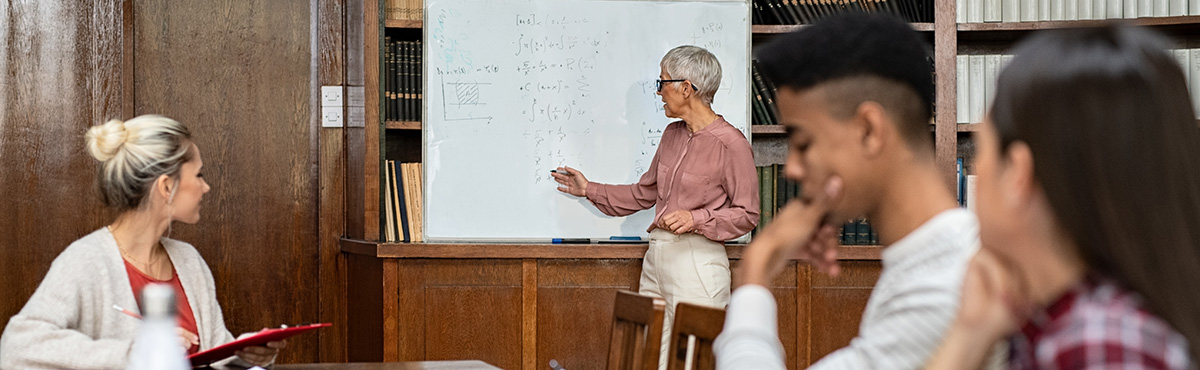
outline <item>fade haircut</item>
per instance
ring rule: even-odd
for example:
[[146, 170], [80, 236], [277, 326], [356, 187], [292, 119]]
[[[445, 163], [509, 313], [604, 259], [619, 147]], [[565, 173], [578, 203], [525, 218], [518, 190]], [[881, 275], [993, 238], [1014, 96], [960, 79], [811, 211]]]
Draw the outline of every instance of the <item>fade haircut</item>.
[[882, 105], [897, 123], [897, 130], [914, 151], [932, 151], [928, 125], [932, 116], [934, 89], [928, 46], [909, 25], [889, 15], [865, 13], [851, 13], [830, 16], [815, 24], [780, 36], [758, 48], [755, 53], [762, 75], [777, 87], [794, 89], [798, 91], [819, 88], [829, 106], [830, 113], [837, 119], [849, 119], [863, 102], [872, 101]]

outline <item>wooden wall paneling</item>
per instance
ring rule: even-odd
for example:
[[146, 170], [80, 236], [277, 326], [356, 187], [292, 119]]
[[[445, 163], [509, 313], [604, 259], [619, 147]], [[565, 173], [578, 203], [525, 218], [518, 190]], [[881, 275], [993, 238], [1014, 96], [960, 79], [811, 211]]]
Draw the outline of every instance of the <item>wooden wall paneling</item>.
[[453, 360], [478, 359], [502, 368], [516, 369], [521, 367], [522, 343], [522, 261], [515, 259], [504, 260], [424, 260], [426, 271], [423, 289], [425, 305], [425, 360]]
[[398, 270], [398, 312], [394, 314], [400, 322], [399, 329], [398, 347], [401, 361], [419, 361], [425, 359], [426, 296], [424, 290], [426, 283], [429, 260], [415, 259], [401, 261]]
[[11, 316], [19, 312], [41, 281], [54, 258], [73, 241], [110, 222], [115, 215], [104, 208], [94, 187], [97, 164], [85, 151], [83, 136], [89, 126], [122, 116], [123, 98], [127, 92], [123, 83], [124, 67], [124, 29], [125, 5], [119, 0], [0, 2], [0, 156], [5, 164], [0, 169], [0, 233], [0, 283], [5, 293], [0, 298], [0, 327], [4, 327]]
[[882, 268], [879, 261], [840, 261], [841, 272], [836, 278], [817, 272], [810, 273], [810, 293], [808, 322], [810, 337], [811, 359], [814, 363], [826, 355], [849, 344], [850, 340], [857, 335], [860, 321], [873, 287], [878, 278]]
[[[379, 0], [346, 0], [347, 35], [346, 39], [347, 83], [356, 86], [364, 86], [365, 110], [365, 127], [347, 127], [345, 134], [346, 139], [347, 183], [346, 202], [347, 221], [345, 237], [363, 240], [378, 240], [378, 181], [378, 166], [382, 166], [378, 157], [378, 141], [368, 141], [367, 128], [380, 125], [379, 99], [380, 85], [378, 81], [381, 38], [380, 33]], [[373, 200], [368, 199], [370, 185], [376, 187]], [[368, 207], [375, 207], [375, 219], [368, 216]], [[368, 179], [368, 168], [374, 168], [376, 177]], [[374, 234], [367, 233], [368, 224], [374, 225]]]
[[135, 113], [134, 80], [135, 82], [134, 49], [135, 36], [134, 27], [134, 0], [120, 0], [122, 11], [122, 59], [121, 96], [122, 100], [121, 117], [133, 117]]
[[[798, 280], [798, 274], [797, 269], [806, 266], [790, 260], [784, 270], [774, 277], [769, 289], [772, 293], [777, 304], [777, 328], [780, 341], [784, 349], [787, 369], [797, 369], [798, 362], [803, 365], [802, 357], [797, 355], [807, 352], [807, 343], [799, 340], [804, 337], [799, 330], [805, 320], [801, 315], [807, 311], [799, 308], [797, 303], [807, 299], [807, 294], [801, 296], [801, 292], [806, 288], [807, 280]], [[731, 271], [735, 271], [740, 267], [741, 259], [731, 259]], [[803, 285], [797, 284], [804, 281]]]
[[956, 79], [957, 75], [955, 66], [957, 50], [956, 0], [934, 0], [934, 39], [935, 95], [935, 143], [936, 153], [935, 160], [937, 167], [944, 177], [949, 189], [956, 189], [957, 183], [956, 168], [957, 148]]
[[393, 259], [383, 260], [383, 284], [382, 295], [383, 313], [385, 317], [383, 324], [383, 331], [384, 361], [400, 361], [399, 352], [399, 340], [400, 336], [399, 327], [400, 324], [394, 313], [399, 311], [399, 260]]
[[800, 320], [798, 307], [794, 304], [797, 300], [798, 284], [796, 269], [798, 264], [794, 261], [789, 263], [784, 271], [775, 278], [770, 288], [777, 303], [778, 325], [779, 338], [784, 347], [786, 363], [789, 369], [797, 369], [797, 354], [805, 347], [795, 347], [796, 339], [799, 335], [797, 331], [797, 324]]
[[565, 368], [574, 370], [605, 369], [611, 331], [614, 300], [618, 290], [636, 291], [641, 270], [641, 259], [544, 259], [538, 261], [537, 344], [536, 368], [546, 368], [551, 359], [555, 359]]
[[537, 368], [537, 295], [539, 287], [538, 282], [538, 263], [536, 259], [527, 258], [522, 260], [522, 369], [527, 370], [533, 370]]
[[811, 341], [811, 283], [812, 265], [797, 262], [795, 273], [797, 281], [796, 297], [795, 302], [797, 317], [795, 325], [796, 334], [795, 339], [796, 352], [793, 356], [797, 365], [793, 369], [805, 368], [813, 364]]
[[[347, 342], [347, 362], [377, 362], [383, 360], [383, 333], [384, 321], [386, 317], [404, 318], [395, 312], [391, 312], [383, 310], [383, 288], [386, 284], [383, 279], [383, 260], [368, 256], [349, 254], [345, 256], [347, 268]], [[399, 282], [403, 285], [405, 281], [401, 275]], [[406, 302], [400, 302], [402, 310]]]
[[[319, 279], [320, 321], [335, 324], [319, 332], [321, 362], [346, 362], [346, 278], [345, 261], [340, 252], [340, 239], [345, 229], [345, 185], [346, 177], [344, 134], [343, 128], [321, 128], [319, 122], [319, 109], [313, 109], [313, 117], [320, 142], [319, 161], [317, 168], [320, 180], [318, 201], [319, 207]], [[346, 69], [344, 65], [346, 52], [345, 33], [346, 23], [345, 0], [313, 0], [314, 5], [313, 18], [315, 71], [317, 75], [310, 100], [315, 108], [319, 105], [319, 86], [336, 86], [345, 84]]]
[[[203, 156], [205, 176], [212, 189], [203, 202], [204, 220], [197, 225], [176, 224], [171, 236], [194, 244], [211, 266], [228, 328], [235, 333], [253, 331], [263, 327], [319, 321], [318, 246], [318, 144], [312, 124], [312, 48], [311, 3], [259, 0], [215, 3], [162, 0], [134, 0], [136, 114], [162, 113], [188, 125]], [[319, 357], [319, 335], [302, 335], [289, 340], [289, 349], [280, 354], [280, 363], [315, 362]]]
[[381, 240], [380, 225], [381, 198], [380, 193], [383, 158], [380, 148], [384, 146], [381, 131], [382, 121], [378, 100], [381, 94], [381, 87], [379, 82], [381, 50], [383, 39], [381, 34], [382, 28], [381, 0], [362, 0], [364, 9], [363, 29], [364, 45], [363, 54], [364, 58], [365, 94], [367, 98], [365, 110], [366, 122], [362, 130], [363, 145], [362, 162], [362, 193], [363, 205], [362, 238], [369, 240]]

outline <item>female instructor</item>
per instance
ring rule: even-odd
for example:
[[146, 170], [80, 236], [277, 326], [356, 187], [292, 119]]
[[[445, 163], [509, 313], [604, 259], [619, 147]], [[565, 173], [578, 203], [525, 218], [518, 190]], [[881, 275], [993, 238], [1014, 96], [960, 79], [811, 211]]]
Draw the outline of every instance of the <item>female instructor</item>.
[[561, 167], [552, 175], [559, 184], [559, 191], [586, 198], [602, 212], [611, 216], [625, 216], [657, 205], [654, 220], [648, 228], [650, 235], [649, 248], [644, 258], [638, 293], [662, 298], [667, 302], [660, 369], [665, 366], [668, 337], [676, 303], [685, 302], [722, 308], [728, 303], [730, 287], [729, 263], [723, 242], [746, 234], [755, 227], [759, 219], [758, 183], [750, 144], [741, 132], [712, 110], [711, 104], [721, 79], [721, 67], [715, 56], [703, 48], [692, 46], [679, 46], [669, 51], [661, 61], [656, 94], [661, 97], [667, 117], [679, 119], [667, 125], [648, 171], [635, 184], [613, 185], [589, 182], [581, 171], [568, 167]]

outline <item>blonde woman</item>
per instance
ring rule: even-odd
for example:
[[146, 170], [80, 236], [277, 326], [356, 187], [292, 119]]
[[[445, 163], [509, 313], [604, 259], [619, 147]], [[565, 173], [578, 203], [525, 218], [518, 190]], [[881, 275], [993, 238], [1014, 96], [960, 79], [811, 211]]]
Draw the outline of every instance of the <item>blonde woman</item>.
[[[148, 115], [126, 121], [114, 120], [89, 129], [86, 136], [87, 151], [101, 163], [98, 184], [104, 203], [120, 212], [111, 223], [74, 242], [56, 258], [45, 278], [20, 312], [11, 318], [0, 339], [0, 368], [59, 368], [124, 369], [131, 347], [142, 345], [134, 340], [140, 321], [113, 309], [113, 305], [135, 310], [138, 306], [137, 296], [143, 286], [153, 283], [169, 284], [175, 290], [180, 342], [190, 354], [233, 341], [231, 333], [226, 329], [221, 308], [217, 301], [212, 273], [195, 248], [187, 243], [166, 237], [173, 222], [196, 223], [200, 220], [200, 201], [210, 188], [203, 178], [201, 152], [192, 140], [187, 127], [167, 117]], [[248, 347], [237, 353], [238, 360], [253, 365], [269, 365], [286, 342], [271, 342], [265, 347]]]

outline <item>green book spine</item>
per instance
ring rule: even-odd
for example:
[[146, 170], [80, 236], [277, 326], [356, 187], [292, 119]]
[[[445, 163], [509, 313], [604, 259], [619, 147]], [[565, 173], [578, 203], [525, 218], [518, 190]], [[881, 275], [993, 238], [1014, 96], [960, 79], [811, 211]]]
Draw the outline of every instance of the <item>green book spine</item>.
[[862, 219], [857, 220], [857, 226], [856, 245], [868, 245], [870, 242], [870, 228], [865, 218], [860, 218]]

